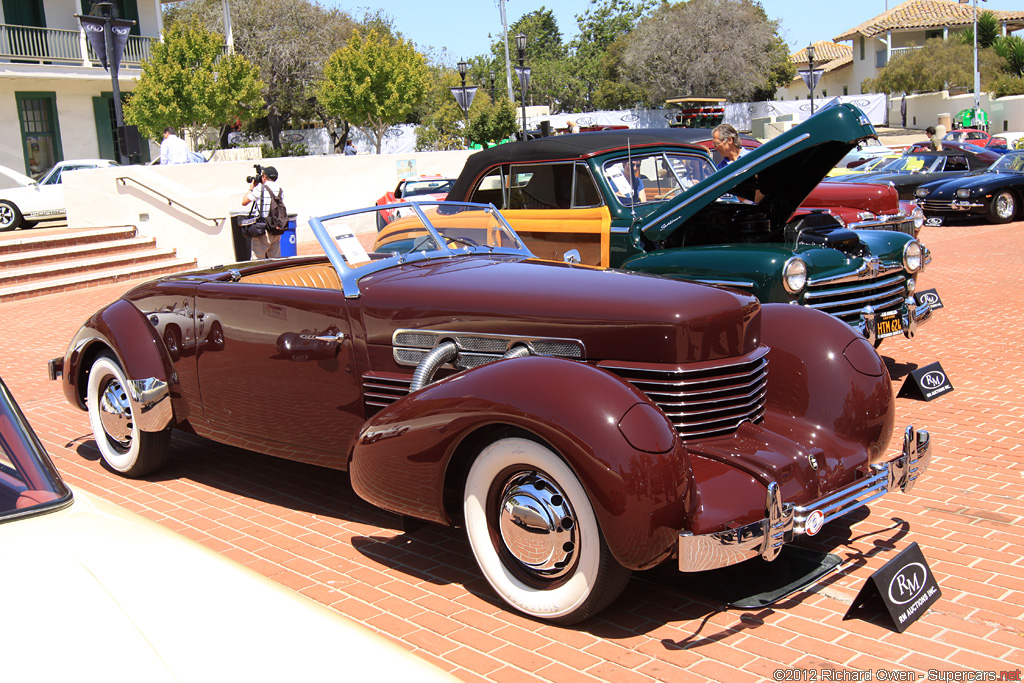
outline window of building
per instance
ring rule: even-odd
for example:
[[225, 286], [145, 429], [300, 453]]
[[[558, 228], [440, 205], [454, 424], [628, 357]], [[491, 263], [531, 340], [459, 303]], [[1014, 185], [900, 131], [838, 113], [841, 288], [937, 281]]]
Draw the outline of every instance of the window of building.
[[56, 93], [15, 92], [22, 141], [26, 163], [26, 174], [37, 177], [54, 166], [59, 161], [63, 159], [58, 123], [56, 115]]
[[849, 94], [848, 91], [848, 86], [843, 85], [843, 96], [847, 96]]
[[876, 51], [876, 68], [882, 68], [886, 66], [887, 62], [887, 53], [885, 49]]

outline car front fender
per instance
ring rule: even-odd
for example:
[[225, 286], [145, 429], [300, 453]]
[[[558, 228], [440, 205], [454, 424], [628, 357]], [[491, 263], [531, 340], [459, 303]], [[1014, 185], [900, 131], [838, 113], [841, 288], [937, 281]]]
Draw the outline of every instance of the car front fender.
[[[94, 360], [99, 354], [108, 349], [115, 354], [129, 380], [154, 380], [164, 383], [173, 389], [177, 382], [172, 363], [167, 351], [152, 325], [136, 307], [126, 300], [118, 300], [97, 312], [82, 326], [70, 343], [64, 359], [63, 388], [66, 397], [72, 404], [84, 409], [88, 372]], [[172, 391], [172, 403], [176, 403], [177, 395]]]
[[784, 433], [809, 448], [819, 448], [832, 463], [828, 467], [837, 484], [853, 476], [853, 471], [880, 460], [888, 447], [895, 420], [895, 409], [889, 373], [884, 362], [865, 339], [845, 323], [824, 313], [796, 306], [768, 304], [762, 306], [762, 341], [770, 347], [770, 374], [765, 425], [768, 430]]
[[512, 428], [520, 437], [525, 432], [551, 446], [570, 466], [588, 493], [611, 552], [622, 565], [636, 570], [655, 565], [671, 554], [678, 530], [685, 525], [687, 496], [691, 474], [688, 456], [667, 417], [636, 389], [613, 374], [576, 361], [535, 356], [498, 361], [450, 377], [406, 396], [374, 416], [364, 428], [353, 451], [349, 470], [354, 491], [371, 503], [400, 514], [447, 524], [458, 523], [465, 473], [481, 448]]

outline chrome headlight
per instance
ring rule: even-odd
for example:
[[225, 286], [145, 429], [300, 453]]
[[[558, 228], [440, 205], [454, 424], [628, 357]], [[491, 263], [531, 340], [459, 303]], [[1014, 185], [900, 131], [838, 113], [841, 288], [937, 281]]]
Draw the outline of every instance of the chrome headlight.
[[924, 212], [920, 207], [915, 207], [911, 215], [914, 222], [915, 230], [920, 230], [923, 226], [925, 222], [926, 218]]
[[915, 192], [915, 196], [923, 198], [930, 194], [930, 188], [922, 187], [918, 187]]
[[963, 199], [968, 199], [971, 195], [971, 190], [968, 188], [961, 188], [955, 191], [956, 197]]
[[782, 274], [783, 284], [787, 292], [794, 295], [799, 294], [805, 287], [807, 280], [807, 268], [805, 262], [801, 259], [797, 257], [792, 257], [786, 261], [783, 267]]
[[908, 242], [903, 251], [903, 264], [907, 272], [914, 273], [919, 271], [923, 264], [922, 248], [920, 243], [915, 240]]

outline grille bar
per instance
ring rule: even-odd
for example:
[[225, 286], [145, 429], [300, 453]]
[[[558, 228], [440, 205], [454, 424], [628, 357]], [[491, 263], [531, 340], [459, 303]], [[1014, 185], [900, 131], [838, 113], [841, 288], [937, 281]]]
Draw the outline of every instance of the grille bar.
[[813, 281], [805, 297], [808, 307], [822, 311], [839, 318], [858, 315], [865, 306], [870, 306], [876, 310], [881, 311], [899, 307], [905, 295], [904, 275], [899, 274], [883, 276], [853, 284], [847, 283], [833, 285], [815, 286]]
[[767, 389], [768, 369], [767, 348], [761, 348], [744, 358], [727, 361], [717, 365], [693, 369], [684, 367], [659, 368], [622, 366], [610, 363], [600, 363], [601, 367], [618, 375], [644, 393], [666, 414], [683, 440], [732, 434], [744, 421], [757, 422], [764, 417]]

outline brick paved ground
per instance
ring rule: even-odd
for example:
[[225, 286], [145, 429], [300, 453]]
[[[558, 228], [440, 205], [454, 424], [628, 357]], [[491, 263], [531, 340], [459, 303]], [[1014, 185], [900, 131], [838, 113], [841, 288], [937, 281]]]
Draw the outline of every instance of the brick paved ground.
[[[921, 284], [938, 288], [946, 305], [914, 342], [888, 340], [882, 347], [898, 390], [912, 368], [940, 360], [956, 390], [930, 403], [898, 398], [898, 426], [910, 423], [932, 430], [935, 453], [930, 473], [909, 496], [892, 496], [872, 504], [870, 511], [832, 529], [822, 542], [844, 561], [840, 570], [815, 587], [769, 608], [749, 611], [723, 610], [719, 603], [687, 592], [688, 576], [663, 571], [635, 578], [622, 598], [601, 616], [570, 630], [538, 624], [500, 606], [471, 561], [462, 531], [430, 527], [404, 535], [393, 518], [355, 497], [345, 475], [223, 447], [188, 436], [175, 436], [170, 467], [148, 481], [127, 481], [101, 467], [84, 414], [71, 409], [45, 377], [45, 360], [59, 355], [84, 318], [127, 287], [114, 285], [0, 305], [0, 370], [68, 482], [165, 524], [393, 638], [466, 681], [770, 681], [773, 670], [790, 667], [813, 670], [820, 681], [827, 670], [844, 669], [856, 676], [865, 670], [925, 671], [1024, 670], [1024, 451], [1024, 349], [1022, 345], [1024, 222], [1000, 227], [984, 225], [926, 228], [924, 238], [936, 257]], [[942, 599], [902, 635], [887, 628], [882, 620], [842, 619], [869, 575], [911, 542], [919, 543], [941, 585]], [[798, 672], [788, 680], [814, 680]]]

